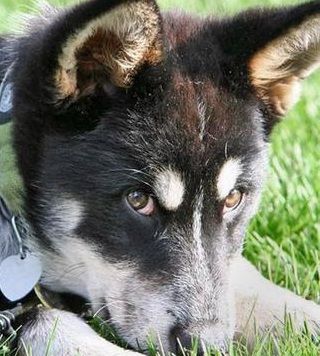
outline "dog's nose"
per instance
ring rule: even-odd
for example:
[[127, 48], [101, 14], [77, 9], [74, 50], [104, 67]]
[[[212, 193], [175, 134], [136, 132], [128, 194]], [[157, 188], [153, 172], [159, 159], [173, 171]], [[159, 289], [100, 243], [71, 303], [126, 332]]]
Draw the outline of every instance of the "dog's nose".
[[197, 356], [204, 356], [204, 350], [201, 344], [201, 340], [196, 337], [185, 330], [181, 328], [175, 328], [172, 333], [175, 340], [176, 352], [177, 355], [185, 355], [185, 351], [192, 351], [194, 356], [195, 352]]

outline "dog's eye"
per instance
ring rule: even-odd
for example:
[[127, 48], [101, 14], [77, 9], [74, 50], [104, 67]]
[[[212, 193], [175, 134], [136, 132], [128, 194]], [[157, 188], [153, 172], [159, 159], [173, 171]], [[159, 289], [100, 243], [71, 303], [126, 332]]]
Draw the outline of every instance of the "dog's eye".
[[238, 208], [242, 201], [243, 197], [243, 193], [236, 189], [233, 189], [226, 198], [224, 202], [223, 214], [230, 212]]
[[130, 192], [127, 196], [127, 201], [128, 203], [134, 210], [143, 215], [152, 215], [155, 209], [155, 204], [153, 198], [147, 193], [140, 190]]

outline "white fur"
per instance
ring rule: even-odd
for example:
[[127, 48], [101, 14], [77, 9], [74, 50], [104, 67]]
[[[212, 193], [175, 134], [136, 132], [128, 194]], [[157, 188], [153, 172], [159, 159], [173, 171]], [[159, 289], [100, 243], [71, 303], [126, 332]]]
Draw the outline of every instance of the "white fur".
[[[91, 301], [95, 301], [97, 305], [92, 304], [95, 311], [101, 307], [101, 298], [105, 298], [106, 290], [111, 291], [119, 291], [119, 295], [114, 292], [113, 298], [121, 298], [121, 292], [124, 288], [123, 283], [132, 277], [133, 271], [128, 272], [122, 264], [115, 265], [104, 261], [100, 254], [95, 251], [99, 247], [95, 247], [74, 236], [65, 236], [64, 238], [53, 241], [55, 245], [55, 251], [46, 251], [41, 257], [44, 261], [45, 269], [43, 273], [42, 282], [49, 289], [53, 286], [56, 291], [77, 293]], [[59, 272], [55, 267], [59, 265]]]
[[82, 219], [84, 212], [84, 207], [80, 202], [75, 199], [71, 197], [66, 196], [64, 197], [56, 198], [51, 204], [50, 209], [50, 214], [47, 215], [51, 218], [44, 223], [46, 224], [45, 229], [50, 236], [51, 234], [56, 237], [59, 236], [72, 233], [79, 225]]
[[182, 203], [185, 190], [185, 185], [182, 178], [180, 173], [169, 168], [159, 172], [156, 178], [155, 185], [155, 191], [158, 198], [161, 204], [168, 210], [173, 211], [177, 210]]
[[36, 321], [33, 321], [31, 325], [23, 326], [21, 337], [19, 341], [20, 347], [19, 355], [29, 356], [32, 349], [32, 356], [41, 356], [45, 355], [50, 356], [107, 356], [136, 356], [140, 355], [139, 353], [121, 348], [105, 340], [92, 330], [82, 319], [71, 313], [59, 310], [51, 309], [53, 310], [45, 310], [41, 312]]
[[242, 171], [242, 167], [240, 161], [236, 159], [230, 158], [222, 167], [217, 180], [217, 188], [219, 197], [221, 200], [226, 198], [232, 189], [234, 189], [236, 183], [239, 176], [241, 175]]
[[204, 261], [205, 257], [205, 252], [203, 247], [201, 238], [202, 232], [202, 221], [203, 199], [203, 191], [201, 191], [197, 198], [194, 211], [193, 214], [193, 237], [196, 244], [196, 248], [198, 252], [198, 258], [200, 261]]
[[[67, 237], [57, 240], [55, 244], [55, 251], [46, 251], [42, 256], [45, 268], [43, 273], [42, 284], [49, 289], [53, 287], [55, 291], [75, 293], [88, 299], [91, 303], [92, 308], [100, 317], [105, 317], [106, 306], [110, 314], [112, 320], [120, 333], [126, 327], [124, 335], [127, 342], [134, 346], [147, 347], [145, 343], [149, 335], [158, 333], [162, 343], [167, 350], [168, 346], [167, 339], [168, 326], [173, 324], [173, 317], [166, 312], [171, 306], [172, 299], [170, 295], [171, 291], [165, 287], [160, 288], [151, 282], [141, 278], [133, 266], [127, 266], [123, 263], [110, 263], [104, 259], [95, 247], [74, 236]], [[128, 304], [137, 306], [137, 310], [128, 315], [126, 308]], [[137, 318], [134, 323], [129, 321], [128, 317]], [[153, 310], [153, 319], [149, 315], [149, 310]], [[136, 313], [140, 314], [138, 318]]]

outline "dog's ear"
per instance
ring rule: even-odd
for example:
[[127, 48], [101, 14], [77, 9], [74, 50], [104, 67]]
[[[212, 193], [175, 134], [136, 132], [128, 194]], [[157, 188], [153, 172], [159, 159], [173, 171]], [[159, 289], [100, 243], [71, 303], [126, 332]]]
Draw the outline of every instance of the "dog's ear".
[[294, 7], [271, 11], [266, 13], [265, 18], [263, 12], [258, 14], [255, 20], [252, 28], [257, 33], [251, 32], [251, 41], [256, 40], [257, 48], [254, 48], [248, 59], [248, 67], [250, 80], [258, 95], [264, 102], [271, 116], [280, 117], [284, 116], [287, 112], [296, 102], [299, 98], [301, 81], [308, 76], [320, 66], [320, 4], [318, 0], [313, 2]]
[[287, 110], [291, 108], [299, 98], [301, 81], [311, 74], [315, 70], [320, 66], [320, 15], [305, 19], [298, 27], [291, 28], [278, 38], [274, 39], [252, 57], [249, 64], [250, 76], [253, 84], [258, 94], [275, 116], [282, 116], [286, 114]]
[[158, 8], [153, 0], [122, 0], [115, 1], [93, 0], [86, 3], [79, 4], [52, 23], [48, 30], [48, 37], [45, 37], [45, 45], [48, 49], [42, 51], [48, 59], [48, 65], [56, 64], [52, 71], [52, 78], [54, 89], [54, 102], [69, 100], [73, 101], [82, 96], [92, 94], [98, 86], [107, 82], [119, 87], [126, 88], [130, 86], [137, 71], [145, 64], [156, 64], [162, 59], [162, 32], [161, 19]]
[[247, 86], [248, 80], [258, 96], [262, 99], [266, 106], [269, 116], [276, 120], [286, 114], [289, 108], [293, 106], [298, 98], [301, 81], [317, 69], [320, 63], [320, 0], [315, 0], [307, 3], [290, 7], [267, 9], [255, 9], [246, 11], [231, 19], [225, 21], [219, 29], [219, 38], [226, 62], [224, 65], [226, 76], [233, 76], [229, 79], [237, 87], [243, 83]]

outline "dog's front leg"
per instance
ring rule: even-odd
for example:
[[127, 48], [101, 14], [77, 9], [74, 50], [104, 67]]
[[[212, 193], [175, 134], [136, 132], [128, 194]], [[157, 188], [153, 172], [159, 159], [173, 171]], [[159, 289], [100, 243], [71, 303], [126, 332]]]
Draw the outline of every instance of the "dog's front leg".
[[137, 356], [141, 354], [121, 348], [107, 341], [101, 337], [86, 324], [82, 319], [71, 313], [55, 309], [43, 310], [39, 311], [36, 317], [23, 326], [19, 341], [20, 347], [20, 354], [23, 355], [44, 356], [42, 355], [55, 356], [59, 355], [68, 356]]
[[285, 315], [289, 315], [293, 322], [293, 325], [302, 329], [306, 321], [310, 331], [314, 334], [320, 334], [320, 306], [313, 302], [305, 300], [287, 289], [279, 287], [263, 277], [252, 264], [247, 261], [244, 257], [239, 257], [233, 262], [231, 270], [231, 282], [235, 292], [236, 310], [236, 337], [244, 337], [248, 345], [253, 345], [255, 335], [271, 331], [277, 333], [283, 330]]

